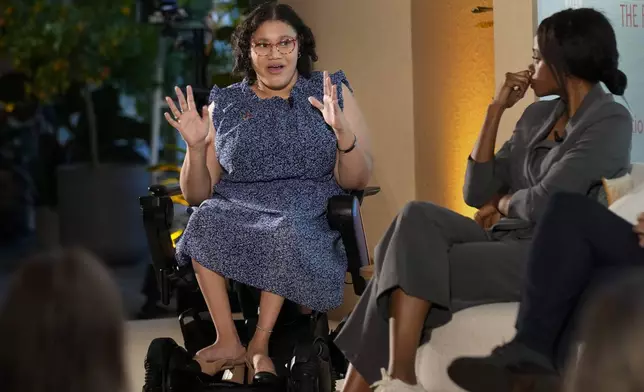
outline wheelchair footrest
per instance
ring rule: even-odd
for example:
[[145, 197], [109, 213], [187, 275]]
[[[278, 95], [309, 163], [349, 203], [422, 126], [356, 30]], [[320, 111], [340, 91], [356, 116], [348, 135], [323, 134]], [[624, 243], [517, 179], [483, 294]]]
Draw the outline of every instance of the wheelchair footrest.
[[[146, 386], [142, 392], [214, 392], [232, 389], [239, 392], [250, 391], [335, 392], [336, 371], [332, 353], [333, 345], [329, 338], [328, 321], [325, 314], [293, 315], [282, 319], [283, 325], [276, 329], [269, 344], [269, 351], [280, 380], [277, 384], [265, 385], [256, 384], [243, 385], [223, 380], [223, 372], [212, 378], [202, 373], [198, 363], [192, 359], [197, 351], [214, 343], [217, 337], [216, 330], [207, 310], [199, 309], [190, 309], [180, 314], [179, 321], [186, 348], [178, 346], [172, 339], [160, 338], [152, 342], [146, 360], [146, 377]], [[252, 319], [235, 321], [237, 331], [244, 345], [255, 329]]]
[[170, 338], [156, 338], [151, 343], [145, 361], [146, 376], [143, 392], [218, 392], [222, 391], [247, 392], [284, 392], [285, 384], [252, 384], [248, 385], [222, 380], [221, 375], [211, 376], [202, 373], [199, 365], [187, 351]]

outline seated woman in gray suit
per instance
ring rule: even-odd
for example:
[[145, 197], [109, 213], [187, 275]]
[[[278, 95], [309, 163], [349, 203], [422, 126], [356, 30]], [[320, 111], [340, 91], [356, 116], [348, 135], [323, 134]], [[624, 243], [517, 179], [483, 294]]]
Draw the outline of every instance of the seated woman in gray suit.
[[[518, 301], [534, 224], [538, 222], [551, 195], [562, 191], [580, 194], [597, 199], [602, 177], [615, 178], [629, 172], [632, 118], [628, 111], [603, 89], [599, 82], [603, 82], [614, 95], [623, 95], [627, 78], [618, 68], [618, 52], [613, 28], [603, 14], [591, 9], [578, 9], [559, 12], [540, 23], [533, 50], [533, 62], [526, 71], [506, 74], [506, 80], [490, 105], [478, 139], [469, 157], [463, 194], [467, 204], [480, 209], [474, 220], [428, 202], [415, 201], [406, 205], [393, 222], [376, 248], [374, 277], [335, 342], [351, 363], [344, 388], [345, 392], [369, 391], [372, 383], [376, 382], [376, 391], [404, 390], [422, 391], [416, 380], [414, 363], [417, 346], [429, 338], [431, 330], [450, 321], [453, 312], [472, 306], [495, 302]], [[504, 112], [522, 98], [530, 86], [538, 97], [558, 95], [556, 100], [535, 102], [527, 108], [518, 122], [512, 136], [495, 155], [494, 149], [499, 123]], [[495, 223], [496, 213], [503, 217]]]

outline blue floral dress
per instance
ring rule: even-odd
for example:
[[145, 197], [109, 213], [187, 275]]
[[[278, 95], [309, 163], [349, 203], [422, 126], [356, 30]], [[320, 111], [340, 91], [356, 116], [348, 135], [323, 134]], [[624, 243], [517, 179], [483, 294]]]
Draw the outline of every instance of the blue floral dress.
[[[319, 112], [308, 100], [311, 95], [323, 101], [323, 73], [315, 72], [308, 79], [299, 75], [288, 100], [277, 97], [262, 99], [257, 96], [246, 80], [224, 88], [213, 87], [209, 100], [214, 103], [213, 121], [216, 129], [216, 150], [223, 172], [211, 198], [203, 202], [192, 214], [177, 247], [178, 262], [183, 265], [194, 259], [203, 266], [235, 281], [277, 294], [289, 300], [318, 311], [327, 311], [342, 304], [347, 260], [339, 233], [331, 230], [326, 218], [327, 201], [333, 196], [345, 193], [338, 185], [334, 176], [336, 157], [336, 137]], [[339, 103], [343, 109], [342, 84], [351, 88], [343, 72], [339, 71], [330, 75], [333, 84], [338, 85]]]

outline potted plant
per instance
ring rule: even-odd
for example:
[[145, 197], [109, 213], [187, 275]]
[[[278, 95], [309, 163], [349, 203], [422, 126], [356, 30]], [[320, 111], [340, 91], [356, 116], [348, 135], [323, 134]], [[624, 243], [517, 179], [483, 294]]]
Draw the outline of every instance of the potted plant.
[[[158, 40], [160, 28], [136, 20], [134, 13], [136, 0], [74, 0], [72, 4], [39, 0], [10, 0], [0, 15], [0, 51], [13, 59], [13, 68], [27, 75], [26, 95], [37, 104], [54, 108], [56, 128], [69, 135], [62, 147], [62, 159], [58, 164], [57, 175], [58, 193], [56, 209], [60, 220], [60, 238], [62, 243], [80, 243], [112, 262], [136, 260], [147, 250], [137, 200], [149, 184], [150, 170], [138, 148], [140, 144], [148, 146], [152, 101], [153, 80], [159, 43], [174, 47], [181, 39]], [[205, 46], [210, 84], [226, 85], [239, 80], [239, 76], [231, 74], [232, 61], [229, 44], [232, 31], [249, 9], [266, 0], [215, 1], [211, 0], [179, 0], [179, 6], [187, 8], [191, 15], [202, 15], [212, 34]], [[173, 50], [165, 65], [164, 91], [170, 91], [174, 84], [195, 81], [193, 55], [185, 50]], [[120, 113], [118, 101], [124, 93], [135, 98], [139, 120]], [[167, 126], [162, 136], [166, 144], [176, 144], [178, 135]], [[178, 165], [181, 158], [172, 147], [165, 155], [166, 164]]]
[[57, 210], [60, 222], [60, 239], [63, 244], [79, 244], [92, 250], [109, 262], [127, 262], [141, 259], [147, 252], [137, 201], [138, 196], [145, 192], [150, 180], [145, 161], [132, 147], [137, 139], [146, 137], [150, 126], [120, 114], [119, 97], [124, 93], [142, 97], [149, 94], [156, 50], [156, 28], [136, 21], [133, 14], [135, 0], [109, 0], [75, 1], [73, 6], [57, 2], [9, 0], [0, 19], [0, 49], [12, 59], [14, 69], [27, 76], [26, 91], [29, 100], [55, 108], [56, 126], [72, 136], [63, 147], [63, 158], [58, 167], [58, 199]]

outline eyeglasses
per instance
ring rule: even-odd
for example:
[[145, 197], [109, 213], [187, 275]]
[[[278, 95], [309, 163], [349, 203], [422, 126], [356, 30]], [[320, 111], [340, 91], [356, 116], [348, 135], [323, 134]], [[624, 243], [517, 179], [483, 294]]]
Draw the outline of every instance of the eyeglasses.
[[268, 42], [253, 42], [252, 47], [255, 53], [259, 56], [267, 56], [272, 53], [273, 47], [276, 47], [279, 53], [286, 55], [290, 54], [295, 48], [297, 40], [294, 38], [287, 38], [281, 40], [276, 44]]

